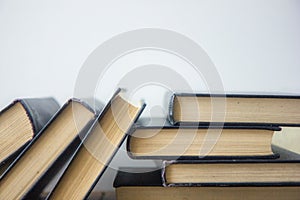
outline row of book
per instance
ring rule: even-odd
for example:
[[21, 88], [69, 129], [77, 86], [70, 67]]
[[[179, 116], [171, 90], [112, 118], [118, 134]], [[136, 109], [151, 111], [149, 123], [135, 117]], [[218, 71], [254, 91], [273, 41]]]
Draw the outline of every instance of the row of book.
[[[297, 199], [300, 194], [300, 158], [298, 154], [271, 145], [273, 135], [284, 126], [300, 126], [300, 97], [295, 96], [255, 95], [242, 95], [174, 94], [171, 99], [169, 119], [170, 123], [156, 123], [156, 119], [138, 119], [146, 104], [134, 105], [123, 98], [120, 89], [115, 92], [108, 104], [97, 110], [93, 109], [85, 103], [77, 99], [71, 99], [60, 108], [57, 102], [52, 98], [42, 99], [27, 99], [17, 100], [0, 112], [0, 199], [40, 199], [42, 193], [45, 199], [80, 199], [87, 198], [111, 161], [114, 155], [127, 136], [127, 145], [128, 155], [133, 159], [152, 159], [164, 160], [160, 170], [138, 168], [120, 169], [116, 177], [114, 185], [117, 189], [117, 199], [197, 199], [201, 196], [209, 198], [223, 197], [229, 199], [238, 199], [243, 193], [262, 198], [271, 192], [270, 199], [279, 198]], [[42, 191], [61, 169], [62, 172], [51, 191], [45, 195]], [[218, 110], [220, 103], [225, 106]], [[225, 121], [216, 121], [212, 119], [222, 119]]]
[[119, 88], [114, 94], [107, 105], [97, 110], [94, 110], [84, 102], [77, 99], [71, 99], [59, 109], [59, 106], [55, 100], [51, 98], [43, 99], [29, 99], [17, 100], [3, 110], [0, 116], [1, 153], [0, 160], [1, 166], [0, 189], [0, 199], [39, 199], [44, 189], [58, 172], [62, 174], [56, 181], [54, 186], [49, 194], [43, 197], [49, 199], [82, 199], [88, 196], [104, 172], [118, 148], [124, 140], [127, 132], [142, 112], [146, 104], [134, 106], [122, 97], [121, 91]]

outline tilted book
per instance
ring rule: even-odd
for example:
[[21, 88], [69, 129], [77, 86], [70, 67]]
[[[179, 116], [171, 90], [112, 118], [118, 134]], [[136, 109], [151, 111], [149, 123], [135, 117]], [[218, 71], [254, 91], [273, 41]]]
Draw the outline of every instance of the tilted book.
[[118, 91], [106, 106], [96, 119], [74, 155], [70, 163], [64, 172], [58, 183], [48, 197], [48, 199], [85, 199], [90, 193], [104, 172], [122, 143], [125, 139], [130, 128], [137, 119], [145, 107], [145, 104], [135, 106], [126, 101]]
[[77, 99], [70, 99], [42, 129], [18, 156], [0, 178], [0, 199], [36, 199], [44, 187], [59, 170], [71, 156], [80, 143], [80, 133], [82, 138], [86, 132], [86, 126], [89, 127], [95, 116], [95, 112], [87, 105], [83, 102]]
[[54, 98], [25, 98], [16, 100], [5, 108], [0, 112], [0, 166], [9, 163], [13, 160], [16, 156], [35, 135], [40, 131], [59, 109], [59, 105]]

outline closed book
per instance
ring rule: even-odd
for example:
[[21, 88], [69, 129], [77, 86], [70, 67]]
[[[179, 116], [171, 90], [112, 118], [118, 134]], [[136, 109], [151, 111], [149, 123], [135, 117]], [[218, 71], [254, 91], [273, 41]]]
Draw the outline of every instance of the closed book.
[[23, 99], [18, 99], [9, 105], [0, 112], [0, 165], [6, 165], [12, 161], [16, 156], [35, 135], [40, 131], [59, 109], [59, 105], [54, 98], [25, 98]]
[[55, 175], [70, 157], [80, 143], [80, 136], [83, 137], [86, 132], [86, 129], [94, 118], [95, 114], [91, 108], [83, 102], [77, 99], [70, 99], [40, 131], [18, 156], [0, 178], [0, 199], [37, 199], [42, 190]]
[[300, 186], [300, 155], [282, 148], [273, 146], [275, 152], [277, 152], [281, 157], [277, 159], [247, 159], [243, 160], [239, 159], [225, 160], [197, 160], [165, 161], [162, 170], [163, 184], [166, 186], [280, 186], [285, 185], [296, 186]]
[[117, 173], [114, 182], [114, 186], [116, 189], [116, 194], [117, 200], [156, 200], [160, 199], [169, 200], [178, 200], [187, 199], [191, 200], [208, 199], [241, 200], [239, 199], [254, 200], [294, 200], [299, 199], [300, 193], [300, 186], [290, 186], [286, 185], [276, 186], [237, 186], [225, 187], [219, 186], [211, 187], [213, 186], [191, 187], [162, 187], [161, 169], [137, 168], [121, 168]]
[[252, 123], [260, 124], [282, 126], [300, 126], [300, 96], [274, 95], [263, 95], [241, 94], [206, 94], [176, 93], [171, 97], [169, 112], [169, 119], [174, 124], [206, 124], [210, 123], [223, 124], [221, 123], [230, 124], [254, 124]]
[[134, 106], [123, 98], [120, 90], [118, 90], [103, 110], [97, 117], [87, 134], [73, 156], [68, 166], [59, 180], [58, 183], [48, 197], [48, 199], [84, 199], [88, 197], [92, 190], [107, 168], [118, 149], [125, 139], [129, 130], [137, 119], [145, 107], [145, 104]]
[[[194, 125], [186, 126], [171, 125], [158, 119], [140, 119], [135, 125], [131, 131], [127, 140], [127, 150], [130, 157], [136, 159], [149, 159], [172, 160], [179, 159], [183, 160], [188, 159], [207, 159], [211, 158], [218, 159], [225, 158], [229, 159], [236, 158], [234, 159], [260, 158], [277, 158], [278, 155], [273, 153], [271, 146], [273, 135], [276, 131], [280, 131], [280, 127], [270, 126], [226, 126], [222, 127], [216, 126], [207, 126], [203, 125], [199, 126]], [[164, 124], [165, 125], [154, 125], [157, 124]]]

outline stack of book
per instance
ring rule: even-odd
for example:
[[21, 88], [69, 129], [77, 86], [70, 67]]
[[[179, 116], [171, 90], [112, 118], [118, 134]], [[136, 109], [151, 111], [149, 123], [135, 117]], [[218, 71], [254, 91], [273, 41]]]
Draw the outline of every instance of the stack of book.
[[[95, 110], [79, 99], [70, 99], [61, 108], [53, 98], [31, 99], [16, 100], [0, 112], [0, 199], [79, 199], [103, 197], [103, 193], [90, 195], [93, 189], [127, 136], [127, 150], [130, 157], [137, 160], [147, 159], [164, 161], [159, 170], [138, 168], [120, 169], [115, 179], [117, 199], [122, 200], [142, 199], [146, 200], [169, 199], [243, 199], [300, 199], [300, 156], [296, 153], [271, 145], [274, 133], [279, 132], [284, 126], [300, 126], [300, 97], [292, 96], [212, 95], [174, 94], [171, 100], [170, 107], [169, 123], [156, 122], [156, 119], [150, 119], [151, 123], [142, 119], [138, 119], [146, 104], [134, 105], [126, 100], [118, 89], [106, 105]], [[48, 193], [42, 192], [51, 180], [53, 184]], [[222, 109], [211, 102], [221, 102], [226, 101]], [[221, 119], [225, 113], [224, 121], [215, 121], [212, 119]]]
[[[149, 200], [164, 199], [282, 199], [300, 199], [300, 155], [279, 147], [272, 145], [272, 139], [274, 134], [286, 126], [300, 126], [300, 98], [293, 96], [237, 95], [174, 94], [171, 100], [169, 119], [170, 123], [163, 126], [139, 120], [132, 130], [127, 142], [127, 148], [129, 156], [134, 159], [155, 159], [164, 160], [163, 165], [159, 170], [136, 168], [120, 169], [115, 179], [114, 186], [116, 190], [118, 200], [141, 199]], [[221, 103], [226, 99], [226, 107], [222, 110], [214, 110], [213, 102]], [[225, 110], [224, 122], [220, 121], [212, 121], [212, 114], [220, 117]]]

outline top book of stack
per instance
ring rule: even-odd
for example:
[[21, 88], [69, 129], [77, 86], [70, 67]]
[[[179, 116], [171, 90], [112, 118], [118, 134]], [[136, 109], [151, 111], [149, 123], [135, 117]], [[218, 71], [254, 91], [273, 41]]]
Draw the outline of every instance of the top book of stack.
[[[180, 124], [201, 124], [218, 123], [226, 125], [245, 125], [252, 124], [282, 126], [300, 126], [300, 96], [267, 95], [241, 95], [225, 94], [227, 95], [219, 94], [174, 94], [171, 99], [170, 105], [169, 116], [170, 122], [177, 125]], [[216, 116], [221, 121], [215, 121]]]

